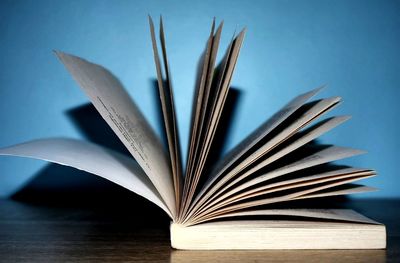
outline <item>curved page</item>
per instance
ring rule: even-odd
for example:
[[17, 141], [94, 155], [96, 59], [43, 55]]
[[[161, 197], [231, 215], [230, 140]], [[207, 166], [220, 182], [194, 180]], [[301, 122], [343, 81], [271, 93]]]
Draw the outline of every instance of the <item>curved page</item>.
[[323, 87], [318, 88], [298, 96], [293, 99], [258, 128], [248, 136], [236, 146], [227, 154], [219, 161], [217, 162], [205, 184], [193, 202], [193, 203], [197, 203], [203, 195], [207, 193], [207, 191], [237, 160], [247, 152], [262, 139], [303, 105], [312, 97], [318, 93]]
[[56, 138], [32, 141], [0, 149], [0, 155], [7, 155], [25, 157], [43, 160], [72, 167], [97, 175], [113, 182], [147, 199], [161, 208], [172, 218], [172, 216], [168, 208], [164, 203], [149, 179], [143, 171], [137, 164], [135, 160], [116, 152], [94, 144], [72, 139]]
[[224, 206], [233, 202], [237, 202], [242, 200], [278, 191], [288, 190], [309, 185], [313, 185], [330, 181], [359, 176], [361, 180], [363, 175], [367, 176], [375, 174], [374, 171], [364, 169], [348, 168], [339, 169], [302, 177], [280, 181], [270, 184], [265, 185], [260, 187], [250, 189], [246, 191], [231, 196], [229, 192], [222, 195], [199, 210], [196, 214], [198, 214], [207, 210], [210, 211], [210, 209], [215, 210], [220, 207]]
[[175, 110], [172, 86], [166, 50], [164, 33], [162, 21], [160, 17], [160, 34], [164, 66], [164, 70], [166, 77], [165, 83], [164, 83], [160, 59], [158, 53], [158, 49], [154, 29], [154, 25], [151, 17], [149, 16], [150, 29], [157, 75], [158, 86], [162, 111], [167, 139], [170, 159], [171, 161], [172, 172], [174, 184], [175, 200], [177, 210], [179, 210], [182, 187], [182, 168], [179, 137]]
[[57, 55], [84, 92], [85, 92], [99, 113], [126, 147], [139, 164], [150, 179], [173, 215], [175, 215], [176, 210], [175, 205], [175, 196], [172, 175], [169, 158], [165, 152], [160, 141], [142, 114], [116, 77], [106, 69], [99, 65], [94, 64], [75, 56], [70, 55], [60, 52], [56, 52]]
[[[280, 144], [294, 136], [300, 129], [325, 113], [339, 103], [340, 99], [339, 97], [333, 97], [335, 98], [324, 99], [317, 103], [301, 115], [298, 119], [281, 131], [262, 146], [257, 149], [250, 155], [238, 163], [230, 171], [225, 174], [222, 174], [220, 179], [212, 186], [204, 194], [200, 193], [201, 199], [193, 203], [190, 210], [193, 211], [197, 209], [211, 198], [215, 198], [217, 196], [216, 191], [220, 192], [224, 190], [220, 189], [232, 178], [251, 165]], [[273, 161], [272, 159], [268, 158], [259, 164], [259, 167], [256, 166], [248, 170], [238, 178], [233, 181], [236, 183], [250, 174], [255, 172], [268, 164], [268, 161]], [[327, 123], [330, 125], [322, 125], [324, 129], [315, 129], [319, 132], [314, 133], [317, 135], [322, 131], [322, 133], [330, 130], [325, 127], [334, 127], [348, 118], [349, 117], [337, 117], [336, 119], [332, 119]], [[317, 137], [313, 137], [313, 134], [308, 134], [308, 138], [312, 139]], [[284, 151], [280, 153], [285, 152], [287, 155], [291, 151]], [[279, 157], [283, 157], [286, 154], [284, 154]], [[273, 157], [277, 157], [276, 153]]]
[[304, 217], [320, 219], [333, 220], [345, 221], [354, 222], [376, 224], [380, 224], [376, 222], [349, 209], [293, 209], [275, 209], [255, 210], [236, 212], [231, 213], [222, 215], [214, 218], [236, 217], [249, 216], [283, 216]]
[[336, 192], [334, 194], [328, 193], [324, 194], [324, 196], [340, 195], [344, 195], [354, 193], [359, 193], [366, 192], [374, 190], [373, 188], [365, 187], [361, 189], [354, 191], [355, 186], [348, 184], [361, 179], [362, 178], [367, 178], [375, 175], [364, 175], [366, 176], [354, 177], [347, 179], [335, 181], [333, 182], [323, 183], [319, 186], [305, 189], [295, 190], [289, 193], [279, 196], [244, 202], [225, 207], [221, 209], [198, 218], [194, 219], [191, 223], [198, 223], [214, 219], [215, 217], [220, 215], [238, 211], [245, 209], [274, 203], [290, 201], [299, 199], [303, 199], [304, 196], [323, 191], [327, 191], [329, 188], [333, 189], [337, 187], [342, 187], [347, 190], [339, 191], [341, 192], [336, 194], [337, 190], [332, 190]]

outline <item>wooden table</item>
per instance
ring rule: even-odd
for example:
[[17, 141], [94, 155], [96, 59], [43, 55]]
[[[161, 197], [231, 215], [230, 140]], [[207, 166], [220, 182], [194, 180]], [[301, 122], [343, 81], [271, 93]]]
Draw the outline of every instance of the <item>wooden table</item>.
[[177, 251], [170, 248], [168, 228], [170, 220], [155, 206], [136, 196], [126, 200], [119, 198], [115, 199], [105, 196], [99, 197], [92, 193], [90, 198], [70, 198], [74, 201], [63, 201], [53, 200], [51, 196], [46, 200], [45, 196], [39, 201], [30, 201], [0, 200], [0, 261], [9, 262], [21, 261], [34, 262], [58, 262], [63, 261], [94, 262], [115, 261], [200, 262], [328, 262], [400, 262], [400, 200], [364, 200], [348, 201], [346, 205], [386, 225], [388, 234], [388, 250], [352, 250], [252, 251]]

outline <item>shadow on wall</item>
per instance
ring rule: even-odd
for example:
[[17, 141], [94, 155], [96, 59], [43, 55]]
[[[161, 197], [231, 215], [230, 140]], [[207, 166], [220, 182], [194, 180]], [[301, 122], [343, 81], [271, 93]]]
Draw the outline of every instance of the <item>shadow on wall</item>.
[[[122, 202], [131, 202], [138, 207], [143, 207], [142, 203], [146, 203], [146, 210], [159, 210], [158, 208], [127, 190], [106, 180], [85, 172], [70, 167], [49, 163], [35, 174], [31, 178], [24, 186], [11, 196], [11, 199], [32, 203], [55, 206], [96, 204], [109, 205]], [[129, 156], [130, 154], [123, 144], [103, 119], [91, 103], [87, 103], [68, 110], [65, 113], [70, 120], [82, 134], [85, 140], [104, 146]], [[224, 111], [223, 110], [220, 126], [223, 129], [218, 129], [216, 135], [211, 153], [211, 160], [214, 160], [221, 155], [230, 130], [231, 119], [234, 115], [240, 93], [238, 89], [232, 88], [229, 93]], [[163, 117], [160, 103], [155, 103], [158, 115], [157, 120], [163, 125]], [[154, 78], [152, 87], [155, 99], [158, 100], [158, 87], [157, 82]], [[163, 130], [162, 139], [166, 147], [166, 140], [165, 131]]]
[[91, 103], [87, 103], [80, 106], [71, 109], [66, 111], [65, 113], [67, 116], [80, 132], [83, 136], [85, 140], [95, 143], [114, 150], [119, 152], [125, 154], [129, 155], [129, 153], [123, 144], [118, 138], [112, 130], [103, 119]]

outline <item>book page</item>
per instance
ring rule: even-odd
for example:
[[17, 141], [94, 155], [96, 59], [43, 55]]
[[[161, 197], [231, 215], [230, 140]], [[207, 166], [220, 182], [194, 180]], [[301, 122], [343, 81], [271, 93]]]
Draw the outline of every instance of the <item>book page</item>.
[[349, 116], [340, 116], [338, 117], [333, 117], [320, 122], [314, 125], [306, 130], [301, 132], [297, 134], [295, 140], [285, 147], [281, 149], [277, 152], [268, 157], [249, 169], [233, 180], [226, 184], [227, 180], [234, 176], [227, 178], [230, 173], [226, 175], [213, 187], [204, 195], [203, 199], [196, 204], [193, 209], [189, 215], [201, 207], [203, 207], [218, 197], [221, 193], [225, 192], [234, 185], [238, 183], [257, 171], [262, 168], [306, 144], [311, 141], [349, 119]]
[[136, 160], [150, 179], [174, 216], [176, 211], [175, 204], [175, 196], [170, 164], [167, 156], [164, 151], [161, 143], [149, 124], [116, 77], [102, 66], [94, 64], [75, 56], [60, 52], [56, 52], [57, 55], [78, 84], [87, 95], [97, 110]]
[[[355, 177], [351, 177], [346, 179], [330, 182], [320, 184], [317, 186], [306, 188], [295, 189], [291, 192], [280, 195], [279, 194], [269, 198], [257, 199], [252, 201], [242, 202], [238, 204], [234, 204], [223, 208], [214, 212], [207, 214], [204, 218], [208, 219], [220, 214], [224, 214], [228, 212], [240, 210], [249, 208], [259, 206], [281, 202], [286, 202], [295, 200], [300, 199], [304, 199], [300, 197], [314, 193], [326, 190], [327, 191], [324, 196], [331, 196], [328, 189], [333, 189], [334, 192], [337, 192], [335, 188], [339, 186], [347, 190], [341, 192], [341, 196], [342, 195], [351, 193], [355, 193], [349, 189], [355, 188], [352, 184], [348, 184], [361, 179], [362, 178], [367, 178], [375, 175], [367, 175], [365, 176]], [[363, 188], [362, 192], [357, 190], [358, 193], [371, 191], [374, 188]], [[340, 195], [340, 194], [332, 194], [335, 195]]]
[[215, 22], [215, 18], [213, 21], [211, 30], [204, 53], [201, 59], [201, 68], [196, 85], [196, 92], [194, 100], [194, 106], [192, 114], [192, 119], [191, 124], [189, 149], [187, 161], [186, 176], [190, 176], [192, 174], [193, 164], [198, 147], [199, 139], [200, 141], [202, 127], [204, 123], [204, 119], [209, 99], [209, 90], [206, 90], [209, 84], [211, 84], [210, 80], [214, 72], [215, 60], [219, 44], [220, 35], [222, 30], [222, 23], [218, 28], [218, 32], [216, 36], [214, 36]]
[[320, 219], [336, 220], [354, 222], [374, 224], [380, 224], [350, 209], [292, 209], [288, 209], [273, 209], [255, 210], [236, 212], [231, 213], [219, 216], [215, 218], [237, 217], [250, 216], [285, 216], [304, 217]]
[[319, 92], [323, 87], [309, 91], [294, 98], [258, 128], [248, 136], [241, 142], [236, 146], [216, 164], [211, 173], [209, 178], [199, 193], [196, 197], [193, 203], [197, 203], [202, 196], [207, 193], [209, 188], [219, 179], [228, 168], [232, 166], [235, 162], [255, 145], [263, 138], [304, 104], [308, 100]]
[[149, 200], [161, 208], [172, 218], [172, 215], [160, 195], [144, 172], [138, 165], [136, 161], [115, 151], [87, 142], [72, 139], [58, 138], [52, 138], [32, 141], [0, 149], [0, 155], [4, 155], [25, 157], [43, 160], [79, 169], [99, 176], [115, 183]]
[[205, 127], [206, 129], [204, 136], [204, 140], [202, 143], [199, 161], [199, 164], [196, 168], [198, 169], [195, 172], [196, 176], [200, 176], [203, 170], [206, 159], [210, 149], [222, 112], [226, 99], [229, 90], [230, 84], [240, 51], [245, 35], [246, 29], [243, 29], [233, 40], [230, 45], [226, 59], [223, 69], [219, 77], [218, 75], [217, 93], [213, 101], [214, 101], [211, 110], [208, 122]]
[[[214, 198], [217, 191], [223, 191], [221, 187], [225, 188], [233, 185], [258, 170], [266, 166], [270, 163], [279, 158], [277, 153], [273, 158], [268, 158], [249, 170], [238, 178], [225, 187], [224, 185], [232, 178], [272, 150], [292, 137], [302, 128], [336, 106], [340, 101], [340, 97], [334, 97], [332, 98], [324, 99], [317, 102], [311, 103], [311, 106], [307, 105], [301, 107], [306, 107], [303, 111], [300, 116], [295, 116], [296, 118], [292, 123], [279, 132], [247, 157], [239, 162], [228, 172], [220, 176], [220, 179], [203, 194], [201, 199], [195, 201], [190, 209], [191, 211], [195, 210], [211, 197]], [[286, 150], [280, 152], [287, 154], [316, 137], [348, 119], [348, 116], [333, 118], [325, 124], [318, 128], [312, 133], [307, 134], [304, 138], [291, 147], [287, 147]]]
[[203, 65], [197, 95], [199, 96], [196, 98], [197, 104], [194, 113], [193, 125], [191, 128], [191, 135], [187, 164], [185, 186], [185, 209], [189, 205], [189, 201], [187, 197], [193, 189], [192, 185], [194, 180], [196, 180], [194, 172], [198, 165], [198, 159], [202, 149], [203, 140], [208, 128], [208, 124], [211, 117], [210, 115], [212, 108], [213, 102], [216, 98], [216, 96], [219, 92], [217, 87], [212, 86], [213, 81], [214, 79], [215, 65], [223, 24], [223, 22], [219, 25], [214, 36], [214, 32], [215, 20], [214, 19], [212, 26], [204, 57]]
[[230, 178], [249, 166], [273, 149], [287, 140], [293, 136], [302, 128], [306, 126], [337, 105], [340, 101], [340, 97], [333, 97], [335, 98], [324, 99], [318, 102], [305, 112], [296, 120], [288, 126], [286, 127], [275, 136], [268, 141], [268, 142], [261, 146], [242, 161], [237, 165], [228, 173]]
[[371, 177], [376, 175], [373, 171], [361, 170], [360, 172], [339, 174], [333, 174], [333, 176], [331, 172], [324, 174], [309, 176], [291, 180], [289, 180], [273, 184], [270, 184], [245, 191], [235, 195], [226, 194], [215, 200], [199, 211], [196, 215], [205, 214], [209, 213], [218, 209], [225, 206], [243, 201], [247, 199], [253, 199], [260, 196], [268, 194], [278, 194], [281, 192], [291, 190], [296, 190], [296, 188], [306, 188], [312, 189], [315, 185], [319, 185], [323, 183], [327, 183], [333, 181], [337, 182], [342, 181], [346, 179], [351, 179], [354, 181], [363, 179]]
[[[285, 193], [285, 194], [267, 198], [258, 199], [251, 201], [243, 202], [229, 206], [223, 208], [207, 214], [190, 219], [190, 224], [204, 222], [213, 219], [217, 216], [228, 213], [240, 210], [258, 206], [281, 202], [285, 202], [294, 200], [301, 199], [300, 197], [313, 193], [317, 192], [331, 188], [334, 189], [335, 187], [344, 185], [358, 180], [361, 178], [367, 178], [375, 175], [365, 175], [367, 176], [356, 177], [352, 177], [347, 179], [335, 181], [333, 182], [323, 183], [316, 187], [314, 186], [305, 189], [295, 190], [289, 193]], [[364, 192], [371, 191], [373, 188], [364, 188], [363, 190]], [[354, 192], [348, 191], [342, 191], [342, 194], [348, 194]], [[325, 196], [330, 196], [327, 192]], [[339, 195], [338, 193], [334, 195]]]
[[[192, 199], [203, 171], [208, 151], [214, 135], [214, 131], [209, 132], [211, 123], [217, 125], [220, 116], [221, 115], [215, 112], [216, 105], [222, 105], [225, 101], [229, 86], [223, 86], [221, 83], [227, 69], [231, 64], [236, 62], [241, 43], [244, 37], [243, 33], [235, 38], [234, 36], [229, 46], [226, 55], [221, 63], [221, 73], [214, 77], [214, 72], [219, 70], [214, 67], [221, 35], [223, 23], [221, 23], [212, 39], [207, 71], [205, 78], [204, 83], [199, 83], [204, 85], [204, 97], [200, 109], [199, 124], [197, 128], [193, 154], [189, 164], [187, 174], [189, 179], [186, 191], [185, 200], [185, 206], [182, 213], [185, 213]], [[233, 70], [231, 72], [227, 74], [233, 74]]]
[[[263, 160], [254, 166], [250, 169], [246, 170], [246, 172], [240, 176], [242, 179], [249, 175], [267, 166], [275, 161], [280, 159], [310, 142], [334, 128], [348, 120], [351, 116], [340, 116], [338, 117], [333, 117], [322, 121], [309, 128], [304, 131], [300, 132], [295, 135], [296, 139], [288, 145], [282, 149]], [[240, 181], [240, 177], [234, 182]]]
[[335, 189], [333, 190], [331, 189], [320, 191], [313, 193], [300, 196], [296, 198], [294, 200], [301, 199], [315, 198], [341, 195], [345, 195], [358, 193], [362, 193], [376, 191], [379, 189], [373, 187], [354, 185], [348, 185], [339, 189]]
[[154, 25], [150, 15], [149, 20], [151, 37], [156, 68], [160, 98], [164, 120], [165, 129], [167, 137], [169, 152], [171, 163], [174, 186], [176, 209], [179, 210], [181, 198], [182, 184], [182, 168], [179, 137], [176, 118], [173, 94], [172, 85], [166, 49], [164, 32], [162, 18], [160, 18], [160, 35], [166, 81], [165, 84], [163, 78], [155, 35]]
[[[246, 189], [250, 191], [256, 190], [250, 188], [256, 185], [278, 177], [287, 174], [307, 168], [329, 162], [353, 156], [358, 154], [365, 153], [363, 151], [343, 147], [331, 146], [318, 152], [293, 163], [277, 169], [268, 173], [264, 175], [259, 176], [244, 183], [238, 185], [225, 194], [225, 197], [233, 195]], [[263, 186], [259, 187], [258, 186], [257, 191], [261, 191], [268, 188], [268, 184]]]
[[222, 207], [248, 199], [253, 199], [256, 197], [268, 194], [304, 187], [312, 188], [313, 186], [332, 181], [336, 181], [336, 182], [351, 178], [359, 180], [377, 175], [374, 171], [350, 168], [346, 168], [309, 176], [286, 180], [250, 189], [246, 191], [235, 194], [228, 192], [205, 206], [195, 214], [197, 215], [209, 213]]
[[366, 153], [365, 151], [350, 148], [346, 147], [332, 146], [328, 146], [328, 147], [319, 151], [314, 154], [305, 157], [300, 160], [284, 166], [268, 173], [257, 177], [250, 181], [245, 183], [240, 186], [243, 189], [256, 184], [267, 181], [282, 175], [291, 173], [300, 170], [326, 163], [339, 160]]

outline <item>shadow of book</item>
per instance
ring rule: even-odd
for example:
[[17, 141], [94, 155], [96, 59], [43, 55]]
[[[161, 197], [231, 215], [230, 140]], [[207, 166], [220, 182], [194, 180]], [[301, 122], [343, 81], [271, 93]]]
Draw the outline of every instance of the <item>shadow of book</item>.
[[75, 126], [86, 140], [114, 150], [125, 154], [130, 155], [127, 149], [100, 115], [95, 108], [91, 103], [87, 103], [68, 110], [65, 113], [70, 120]]
[[105, 220], [127, 220], [133, 224], [157, 227], [161, 226], [166, 227], [169, 223], [170, 219], [158, 206], [124, 188], [106, 180], [91, 174], [69, 167], [53, 164], [49, 164], [42, 169], [20, 190], [11, 197], [13, 200], [36, 206], [44, 207], [65, 209], [72, 208], [76, 211], [81, 211], [90, 212], [96, 219]]
[[[158, 218], [165, 222], [169, 222], [169, 218], [165, 215], [156, 206], [133, 193], [108, 181], [80, 170], [55, 164], [48, 164], [40, 170], [19, 190], [10, 197], [15, 200], [38, 205], [57, 207], [100, 207], [107, 209], [115, 207], [134, 206], [136, 211], [145, 211], [145, 219]], [[123, 144], [103, 119], [91, 103], [85, 103], [85, 104], [66, 110], [65, 114], [80, 132], [84, 140], [109, 148], [129, 156], [130, 154]], [[219, 132], [212, 152], [214, 156], [220, 156], [227, 138], [224, 133], [229, 133], [230, 125], [240, 93], [237, 89], [233, 88], [229, 94], [227, 101], [227, 106], [223, 114], [222, 125], [224, 132]], [[161, 107], [159, 102], [157, 81], [153, 78], [152, 83], [152, 88], [154, 96], [158, 121], [162, 127], [163, 119]], [[165, 130], [162, 139], [166, 145]]]
[[[14, 200], [42, 206], [57, 207], [98, 208], [102, 211], [110, 211], [116, 216], [131, 218], [133, 222], [137, 221], [150, 222], [158, 221], [169, 222], [169, 218], [154, 204], [133, 193], [126, 189], [99, 177], [83, 171], [73, 168], [56, 164], [49, 163], [35, 174], [24, 186], [10, 197]], [[65, 113], [67, 116], [80, 132], [85, 140], [114, 150], [129, 156], [131, 155], [116, 135], [103, 119], [91, 103], [87, 103], [68, 110]], [[139, 215], [131, 211], [145, 211]]]

